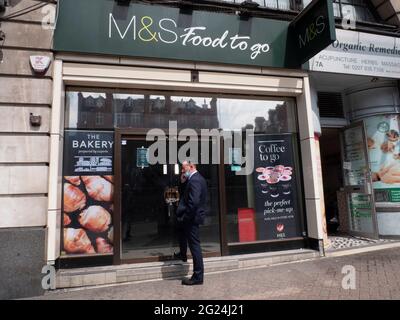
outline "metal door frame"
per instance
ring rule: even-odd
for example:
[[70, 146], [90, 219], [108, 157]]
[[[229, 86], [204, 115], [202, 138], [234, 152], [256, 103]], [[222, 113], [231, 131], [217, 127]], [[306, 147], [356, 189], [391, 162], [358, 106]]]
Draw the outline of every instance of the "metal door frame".
[[[122, 248], [121, 225], [122, 219], [121, 204], [122, 196], [121, 192], [122, 180], [121, 164], [122, 156], [121, 152], [122, 152], [121, 146], [122, 140], [145, 140], [149, 129], [133, 129], [117, 128], [115, 130], [115, 135], [114, 139], [115, 143], [114, 150], [114, 214], [114, 244], [113, 265], [119, 265], [123, 263], [138, 263], [164, 261], [172, 260], [171, 258], [158, 256], [160, 257], [133, 258], [123, 259], [122, 256]], [[219, 223], [219, 234], [220, 248], [219, 252], [203, 253], [203, 257], [217, 257], [223, 255], [226, 251], [226, 244], [222, 241], [226, 239], [225, 232], [225, 226], [226, 222], [224, 218], [225, 214], [225, 208], [222, 199], [225, 199], [224, 188], [224, 184], [220, 184], [223, 180], [223, 164], [221, 169], [221, 165], [218, 165], [219, 199], [219, 215], [218, 219]]]

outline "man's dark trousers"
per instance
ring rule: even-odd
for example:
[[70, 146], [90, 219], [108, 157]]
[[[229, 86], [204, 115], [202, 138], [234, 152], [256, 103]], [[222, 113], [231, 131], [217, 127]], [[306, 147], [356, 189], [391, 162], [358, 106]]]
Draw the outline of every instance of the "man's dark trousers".
[[[198, 172], [194, 172], [188, 181], [183, 196], [178, 206], [177, 213], [178, 220], [182, 221], [184, 230], [184, 234], [187, 240], [193, 259], [193, 273], [192, 280], [202, 282], [203, 280], [204, 269], [203, 260], [200, 243], [199, 229], [199, 225], [204, 223], [204, 219], [206, 210], [207, 198], [207, 185], [205, 180]], [[181, 253], [186, 253], [184, 241], [180, 241], [180, 245]]]
[[[188, 222], [184, 222], [184, 230], [187, 241], [193, 260], [193, 274], [192, 279], [198, 281], [203, 281], [204, 269], [203, 259], [202, 254], [200, 243], [199, 225]], [[185, 250], [180, 252], [186, 252]]]

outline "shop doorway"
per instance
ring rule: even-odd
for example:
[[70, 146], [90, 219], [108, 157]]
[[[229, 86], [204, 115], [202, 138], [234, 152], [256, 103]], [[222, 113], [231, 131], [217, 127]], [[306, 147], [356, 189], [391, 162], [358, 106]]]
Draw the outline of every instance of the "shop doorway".
[[328, 234], [333, 235], [339, 230], [340, 223], [344, 222], [339, 217], [339, 210], [342, 200], [342, 194], [341, 190], [343, 186], [343, 178], [341, 152], [340, 133], [340, 128], [322, 128], [322, 133], [319, 139], [320, 143], [321, 162], [322, 168], [323, 180], [324, 196]]
[[[117, 211], [116, 228], [119, 232], [119, 246], [116, 250], [117, 259], [124, 262], [138, 262], [172, 260], [174, 252], [179, 252], [179, 245], [177, 235], [177, 228], [176, 211], [179, 199], [183, 192], [180, 181], [181, 173], [181, 166], [179, 162], [173, 160], [170, 151], [170, 137], [165, 137], [166, 155], [166, 164], [149, 164], [146, 157], [150, 146], [155, 141], [146, 141], [145, 135], [128, 133], [117, 134], [116, 141], [119, 145], [116, 156], [120, 167], [116, 166], [116, 186], [120, 191], [116, 193], [117, 197], [116, 201]], [[197, 169], [207, 182], [208, 198], [208, 212], [204, 224], [201, 229], [201, 242], [204, 256], [217, 256], [221, 254], [220, 242], [219, 203], [219, 181], [218, 164], [198, 164]], [[198, 140], [199, 155], [201, 156], [201, 148], [208, 144], [209, 152], [216, 146], [214, 141], [209, 140], [206, 144]], [[179, 149], [185, 142], [179, 140], [176, 144]]]

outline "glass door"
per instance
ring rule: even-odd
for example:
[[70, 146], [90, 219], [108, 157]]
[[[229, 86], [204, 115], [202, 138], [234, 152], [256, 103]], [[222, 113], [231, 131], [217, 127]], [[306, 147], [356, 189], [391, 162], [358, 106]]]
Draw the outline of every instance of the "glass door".
[[122, 260], [131, 259], [156, 258], [165, 256], [169, 256], [173, 255], [172, 244], [173, 232], [172, 225], [171, 212], [169, 206], [165, 200], [164, 193], [168, 188], [173, 187], [173, 175], [171, 172], [171, 166], [159, 164], [150, 165], [147, 160], [147, 152], [151, 142], [144, 139], [133, 138], [122, 138], [121, 143], [121, 255]]
[[[170, 138], [165, 138], [166, 164], [148, 164], [148, 149], [154, 141], [146, 141], [145, 136], [131, 135], [122, 135], [120, 142], [120, 238], [120, 244], [121, 260], [153, 261], [158, 260], [168, 260], [173, 258], [173, 253], [179, 251], [179, 246], [177, 234], [177, 223], [175, 215], [178, 203], [183, 191], [180, 184], [181, 166], [178, 162], [172, 163], [175, 158], [170, 156]], [[208, 211], [204, 223], [201, 227], [201, 243], [204, 255], [220, 255], [219, 216], [219, 192], [218, 165], [208, 164], [198, 164], [197, 169], [206, 180], [208, 193]], [[213, 144], [211, 140], [207, 143], [197, 143], [200, 158], [205, 147], [212, 149]], [[179, 149], [185, 142], [179, 141], [174, 143]]]
[[357, 236], [363, 236], [371, 238], [378, 238], [377, 222], [371, 176], [369, 165], [368, 151], [364, 124], [362, 121], [354, 124], [343, 129], [341, 137], [342, 147], [342, 162], [344, 178], [344, 190], [346, 195], [348, 211], [350, 233]]

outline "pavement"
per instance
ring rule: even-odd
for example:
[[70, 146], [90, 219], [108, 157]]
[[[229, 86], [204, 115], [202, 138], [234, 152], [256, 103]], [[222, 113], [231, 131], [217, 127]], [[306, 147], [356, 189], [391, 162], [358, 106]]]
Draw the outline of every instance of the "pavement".
[[400, 299], [400, 247], [348, 255], [328, 257], [304, 261], [272, 265], [272, 266], [241, 270], [206, 274], [204, 284], [200, 286], [182, 286], [180, 279], [170, 279], [147, 281], [100, 287], [51, 292], [33, 299], [89, 299], [97, 300], [108, 299], [129, 300], [133, 299], [148, 300], [175, 300], [204, 299], [208, 300], [219, 299], [223, 300], [298, 299], [340, 300], [345, 299], [355, 300], [362, 299]]

